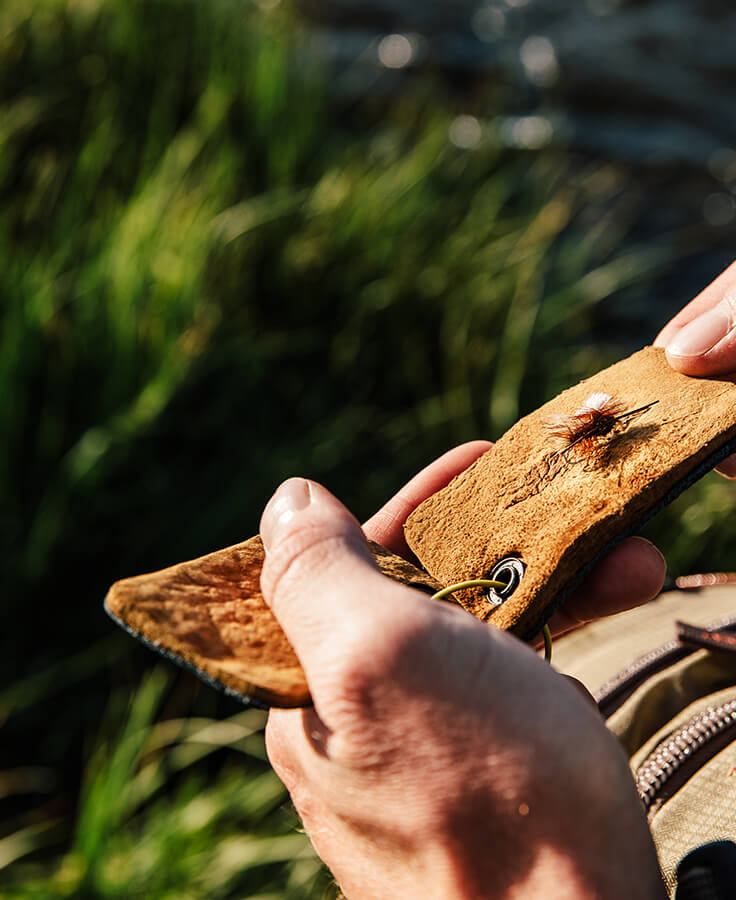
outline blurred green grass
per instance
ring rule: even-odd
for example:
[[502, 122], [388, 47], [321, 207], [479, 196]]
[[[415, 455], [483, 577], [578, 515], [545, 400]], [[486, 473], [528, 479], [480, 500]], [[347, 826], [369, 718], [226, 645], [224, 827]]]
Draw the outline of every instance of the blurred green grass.
[[[627, 172], [608, 164], [583, 162], [558, 149], [531, 153], [503, 146], [491, 127], [471, 152], [447, 139], [457, 103], [430, 74], [397, 97], [344, 108], [329, 91], [329, 75], [306, 58], [300, 33], [287, 9], [237, 0], [43, 0], [34, 4], [7, 0], [0, 9], [0, 532], [5, 615], [0, 702], [0, 890], [9, 897], [318, 897], [331, 890], [284, 806], [284, 794], [263, 759], [260, 713], [244, 712], [178, 673], [146, 672], [153, 662], [103, 618], [100, 601], [112, 580], [204, 553], [253, 534], [266, 499], [283, 476], [302, 473], [328, 484], [359, 516], [366, 516], [421, 466], [460, 440], [494, 436], [556, 392], [651, 339], [653, 333], [593, 341], [596, 304], [628, 286], [646, 302], [647, 281], [671, 261], [670, 249], [627, 242]], [[731, 567], [733, 489], [711, 477], [685, 495], [649, 527], [675, 571]], [[474, 100], [482, 121], [496, 114], [491, 101]]]

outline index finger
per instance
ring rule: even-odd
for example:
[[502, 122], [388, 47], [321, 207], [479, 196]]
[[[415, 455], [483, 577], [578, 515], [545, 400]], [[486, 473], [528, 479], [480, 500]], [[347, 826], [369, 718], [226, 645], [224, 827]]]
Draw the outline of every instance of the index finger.
[[444, 487], [456, 476], [467, 468], [494, 445], [490, 441], [476, 440], [458, 446], [448, 451], [424, 468], [405, 485], [380, 509], [363, 525], [363, 530], [367, 537], [390, 550], [394, 553], [412, 561], [416, 559], [405, 541], [403, 526], [410, 513], [426, 499]]

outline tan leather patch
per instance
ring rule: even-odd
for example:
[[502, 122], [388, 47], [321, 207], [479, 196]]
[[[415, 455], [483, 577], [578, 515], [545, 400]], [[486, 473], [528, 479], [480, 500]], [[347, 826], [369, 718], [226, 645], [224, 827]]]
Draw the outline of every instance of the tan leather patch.
[[[136, 635], [213, 681], [242, 696], [280, 707], [306, 706], [311, 702], [306, 679], [298, 659], [280, 626], [263, 599], [260, 587], [260, 576], [264, 555], [260, 537], [256, 536], [242, 543], [163, 570], [118, 581], [110, 589], [105, 601], [108, 611]], [[441, 587], [434, 579], [377, 544], [370, 543], [376, 562], [383, 573], [403, 583], [422, 588], [433, 593]]]
[[[509, 556], [523, 561], [519, 586], [499, 607], [492, 604], [486, 590], [470, 589], [453, 596], [477, 617], [525, 636], [540, 626], [572, 583], [609, 545], [707, 470], [717, 453], [726, 449], [736, 437], [736, 385], [726, 381], [687, 378], [672, 371], [662, 350], [647, 348], [568, 390], [512, 427], [486, 455], [414, 511], [405, 526], [407, 541], [430, 575], [376, 545], [371, 545], [379, 567], [391, 578], [432, 591], [471, 578], [486, 577], [500, 561]], [[299, 661], [261, 595], [259, 579], [264, 550], [257, 538], [159, 572], [115, 583], [105, 602], [111, 614], [133, 633], [227, 689], [272, 705], [297, 706], [309, 704], [309, 692]], [[559, 417], [573, 417], [587, 402], [616, 413], [648, 408], [631, 419], [601, 423], [568, 455], [559, 448]]]
[[[488, 576], [499, 561], [508, 556], [521, 558], [526, 569], [518, 589], [502, 605], [494, 607], [480, 590], [465, 592], [459, 599], [475, 616], [524, 635], [539, 627], [576, 576], [606, 548], [706, 470], [698, 470], [717, 450], [736, 438], [736, 385], [728, 381], [689, 378], [672, 370], [662, 349], [646, 348], [568, 390], [515, 424], [488, 452], [442, 490], [425, 501], [409, 517], [405, 527], [406, 541], [427, 570], [444, 584]], [[561, 416], [573, 416], [595, 394], [607, 394], [629, 411], [657, 401], [655, 405], [623, 427], [597, 438], [587, 457], [567, 459], [550, 435], [549, 423]]]

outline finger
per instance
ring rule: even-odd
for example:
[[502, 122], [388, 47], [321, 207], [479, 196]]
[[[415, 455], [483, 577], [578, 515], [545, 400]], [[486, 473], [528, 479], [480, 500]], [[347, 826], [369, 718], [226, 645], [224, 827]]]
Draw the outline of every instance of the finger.
[[[327, 696], [334, 697], [338, 685], [344, 685], [349, 675], [371, 674], [373, 666], [380, 666], [382, 653], [391, 651], [392, 636], [399, 634], [401, 623], [407, 619], [399, 611], [419, 617], [420, 604], [428, 604], [425, 596], [383, 576], [374, 561], [366, 540], [356, 520], [340, 502], [321, 485], [293, 477], [282, 484], [267, 505], [262, 517], [260, 530], [266, 552], [261, 578], [263, 595], [293, 646], [304, 669], [316, 708], [329, 725], [329, 717], [322, 714], [322, 704]], [[362, 667], [360, 671], [345, 673], [351, 667]]]
[[406, 558], [414, 559], [404, 537], [403, 526], [410, 513], [422, 502], [445, 486], [456, 476], [467, 468], [494, 445], [489, 441], [477, 440], [460, 445], [447, 452], [419, 472], [364, 524], [363, 531], [367, 536], [393, 552]]
[[732, 266], [672, 322], [679, 327], [671, 334], [661, 336], [671, 366], [678, 371], [691, 376], [733, 375], [736, 371], [736, 269]]
[[289, 792], [294, 791], [298, 785], [304, 781], [304, 772], [296, 746], [302, 733], [302, 710], [291, 710], [270, 709], [265, 731], [266, 752], [271, 766]]
[[677, 333], [683, 328], [703, 313], [717, 305], [722, 299], [725, 293], [736, 280], [736, 262], [734, 262], [676, 315], [662, 330], [654, 341], [654, 346], [666, 348]]
[[716, 471], [725, 477], [732, 480], [736, 479], [736, 454], [728, 457], [716, 467]]
[[[304, 827], [309, 830], [315, 822], [326, 821], [329, 815], [324, 778], [329, 785], [330, 773], [322, 774], [320, 760], [310, 743], [309, 728], [309, 718], [317, 719], [314, 709], [294, 710], [281, 710], [271, 709], [265, 731], [266, 752], [271, 766], [289, 793]], [[315, 784], [322, 785], [317, 789], [313, 788]]]
[[622, 542], [603, 558], [551, 619], [549, 624], [553, 635], [560, 635], [590, 621], [641, 605], [654, 598], [661, 590], [666, 572], [665, 560], [654, 545], [640, 537], [633, 537]]

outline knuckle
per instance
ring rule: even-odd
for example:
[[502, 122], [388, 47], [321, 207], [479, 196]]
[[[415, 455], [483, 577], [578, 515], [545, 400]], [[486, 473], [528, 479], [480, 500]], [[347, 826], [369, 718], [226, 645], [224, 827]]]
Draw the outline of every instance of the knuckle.
[[272, 767], [287, 789], [291, 792], [291, 787], [296, 785], [299, 779], [298, 767], [296, 766], [292, 740], [288, 729], [284, 727], [278, 720], [270, 715], [265, 732], [265, 743], [267, 756]]
[[366, 616], [347, 632], [342, 632], [340, 650], [329, 670], [329, 691], [332, 720], [346, 739], [363, 745], [367, 723], [374, 723], [397, 704], [422, 694], [417, 691], [432, 670], [437, 643], [437, 625], [422, 607], [427, 604], [420, 602], [405, 610], [398, 606], [393, 616]]
[[389, 679], [400, 680], [409, 675], [420, 654], [426, 650], [425, 637], [427, 627], [421, 609], [405, 609], [398, 606], [401, 601], [397, 596], [397, 605], [394, 610], [384, 609], [374, 615], [370, 608], [366, 609], [366, 614], [355, 621], [349, 633], [342, 636], [344, 648], [340, 658], [336, 673], [345, 689], [365, 688], [370, 689], [375, 682], [383, 682]]
[[318, 805], [315, 799], [313, 792], [305, 784], [300, 782], [291, 787], [286, 786], [293, 804], [306, 828], [313, 827], [313, 823], [317, 818]]
[[267, 755], [271, 766], [289, 794], [293, 804], [306, 826], [317, 816], [317, 805], [311, 782], [298, 762], [294, 747], [296, 735], [283, 721], [270, 717], [265, 734]]
[[261, 583], [263, 589], [273, 603], [286, 594], [297, 592], [317, 577], [322, 577], [332, 566], [337, 555], [341, 553], [350, 539], [342, 532], [335, 532], [334, 526], [320, 522], [286, 533], [282, 538], [268, 553], [262, 570]]

